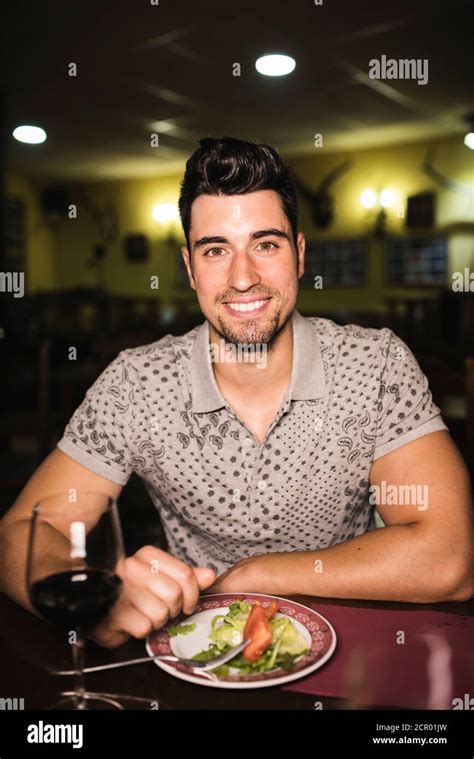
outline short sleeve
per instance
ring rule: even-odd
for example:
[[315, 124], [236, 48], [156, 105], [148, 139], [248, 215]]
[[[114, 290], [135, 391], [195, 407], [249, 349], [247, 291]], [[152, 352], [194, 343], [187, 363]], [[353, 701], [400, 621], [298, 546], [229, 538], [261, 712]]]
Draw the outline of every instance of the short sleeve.
[[386, 329], [387, 339], [382, 350], [382, 369], [377, 408], [378, 415], [374, 456], [374, 460], [420, 437], [435, 431], [448, 429], [442, 418], [440, 410], [433, 401], [428, 382], [413, 354], [406, 344], [390, 330]]
[[57, 444], [58, 448], [76, 461], [100, 476], [122, 485], [126, 484], [133, 470], [132, 461], [132, 453], [127, 433], [130, 428], [134, 403], [134, 380], [123, 351], [105, 369], [86, 393], [84, 399], [67, 424], [62, 437]]

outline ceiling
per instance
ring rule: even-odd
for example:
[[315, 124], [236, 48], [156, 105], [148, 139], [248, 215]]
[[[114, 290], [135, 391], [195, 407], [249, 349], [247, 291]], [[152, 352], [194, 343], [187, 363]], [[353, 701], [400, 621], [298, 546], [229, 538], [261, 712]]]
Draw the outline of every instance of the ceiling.
[[[463, 133], [463, 116], [474, 109], [474, 87], [472, 75], [472, 0], [450, 0], [449, 5], [416, 0], [378, 3], [373, 0], [325, 0], [318, 7], [313, 0], [239, 0], [233, 4], [224, 0], [160, 0], [157, 6], [150, 0], [48, 0], [44, 3], [17, 0], [2, 12], [1, 46], [5, 57], [0, 72], [0, 86], [3, 91], [8, 165], [9, 170], [71, 180], [144, 177], [179, 172], [201, 136], [224, 134], [270, 142], [288, 155], [312, 152], [316, 132], [323, 135], [325, 150], [351, 149]], [[408, 80], [375, 81], [368, 77], [370, 58], [428, 58], [430, 82], [424, 86]], [[255, 59], [264, 52], [287, 52], [297, 60], [295, 72], [283, 78], [262, 77], [254, 70]], [[12, 129], [20, 123], [37, 123], [48, 131], [48, 141], [40, 146], [21, 145], [10, 137]], [[150, 133], [159, 133], [160, 148], [150, 148]], [[78, 65], [78, 76], [69, 77], [66, 70], [71, 61]], [[232, 65], [241, 64], [241, 77], [232, 76]]]

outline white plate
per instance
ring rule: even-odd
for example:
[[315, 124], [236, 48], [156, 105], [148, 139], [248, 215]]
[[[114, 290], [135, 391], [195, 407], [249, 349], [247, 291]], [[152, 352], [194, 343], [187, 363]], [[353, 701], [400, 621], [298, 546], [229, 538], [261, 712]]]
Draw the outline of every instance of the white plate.
[[[337, 640], [335, 630], [329, 621], [312, 609], [296, 602], [275, 596], [255, 593], [220, 593], [201, 597], [193, 614], [189, 616], [182, 614], [172, 620], [164, 627], [151, 633], [146, 639], [146, 650], [151, 657], [160, 654], [172, 654], [188, 658], [208, 648], [211, 642], [209, 637], [212, 618], [218, 614], [227, 614], [231, 603], [236, 601], [261, 602], [263, 606], [268, 606], [274, 600], [279, 602], [277, 616], [285, 616], [289, 618], [308, 643], [310, 654], [299, 657], [295, 662], [292, 671], [288, 673], [280, 668], [268, 672], [250, 675], [241, 675], [234, 669], [225, 677], [220, 678], [216, 681], [208, 679], [204, 674], [198, 674], [178, 663], [155, 660], [155, 664], [170, 674], [180, 679], [210, 687], [238, 689], [258, 688], [282, 685], [305, 676], [324, 665], [332, 655], [335, 649]], [[196, 629], [186, 635], [169, 636], [168, 629], [177, 625], [196, 623]]]

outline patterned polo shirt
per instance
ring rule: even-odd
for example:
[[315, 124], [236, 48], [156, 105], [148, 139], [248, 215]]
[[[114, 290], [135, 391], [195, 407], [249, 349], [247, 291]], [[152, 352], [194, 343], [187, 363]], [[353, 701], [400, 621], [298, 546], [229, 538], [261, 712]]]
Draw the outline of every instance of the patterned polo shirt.
[[293, 331], [293, 355], [291, 377], [286, 395], [261, 444], [222, 396], [214, 377], [207, 321], [182, 336], [167, 335], [154, 343], [121, 352], [99, 376], [70, 420], [57, 446], [65, 453], [100, 476], [123, 485], [134, 471], [141, 477], [161, 517], [169, 552], [192, 566], [210, 566], [220, 573], [245, 557], [261, 553], [321, 549], [349, 539], [374, 528], [374, 508], [369, 501], [369, 473], [374, 460], [423, 435], [447, 428], [432, 400], [427, 381], [410, 350], [391, 330], [339, 325], [328, 319], [304, 317], [295, 310], [290, 318]]

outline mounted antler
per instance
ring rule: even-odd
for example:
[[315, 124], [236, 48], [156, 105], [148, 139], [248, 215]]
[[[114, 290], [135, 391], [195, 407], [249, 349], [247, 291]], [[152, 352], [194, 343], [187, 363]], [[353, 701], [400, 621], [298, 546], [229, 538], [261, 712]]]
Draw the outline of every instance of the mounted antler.
[[429, 147], [424, 161], [422, 167], [423, 172], [439, 185], [444, 188], [458, 193], [470, 195], [472, 191], [468, 186], [454, 180], [452, 180], [446, 177], [433, 166], [434, 154], [434, 149]]
[[325, 228], [332, 223], [334, 216], [334, 201], [328, 190], [334, 183], [338, 179], [352, 167], [352, 161], [346, 160], [324, 177], [316, 191], [314, 191], [307, 187], [293, 174], [295, 185], [303, 198], [310, 204], [311, 210], [311, 217], [315, 225], [320, 228]]

